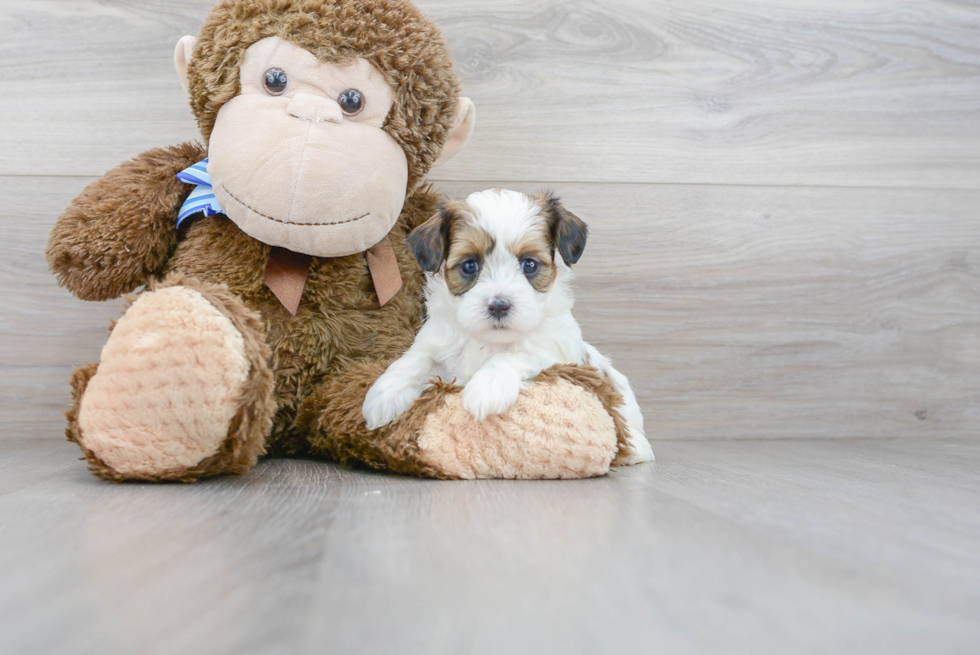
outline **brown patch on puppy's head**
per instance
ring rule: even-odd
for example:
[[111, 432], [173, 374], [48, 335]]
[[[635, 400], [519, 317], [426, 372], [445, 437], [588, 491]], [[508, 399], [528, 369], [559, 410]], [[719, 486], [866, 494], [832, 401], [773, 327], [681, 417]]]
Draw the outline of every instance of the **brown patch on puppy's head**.
[[[451, 223], [445, 277], [447, 286], [454, 295], [462, 295], [476, 284], [485, 261], [496, 245], [494, 238], [478, 225], [467, 208], [466, 212], [460, 211], [453, 212], [456, 217]], [[468, 207], [461, 201], [455, 201], [460, 207]]]
[[557, 248], [566, 264], [570, 266], [577, 263], [584, 251], [588, 234], [588, 227], [583, 221], [563, 207], [559, 199], [552, 192], [542, 192], [535, 196], [536, 201], [542, 206], [542, 214], [546, 219], [550, 227], [552, 243]]
[[494, 239], [479, 226], [465, 202], [461, 200], [452, 200], [441, 203], [434, 216], [409, 234], [408, 242], [420, 265], [426, 272], [437, 272], [445, 262], [445, 279], [448, 287], [454, 295], [461, 295], [470, 289], [477, 281], [485, 259], [495, 247]]
[[[528, 281], [536, 291], [543, 293], [548, 291], [553, 284], [557, 276], [557, 268], [554, 261], [555, 249], [552, 234], [552, 228], [548, 217], [542, 213], [535, 225], [526, 231], [516, 242], [511, 245], [510, 249], [522, 267], [522, 271]], [[534, 261], [533, 270], [529, 270], [526, 261]]]

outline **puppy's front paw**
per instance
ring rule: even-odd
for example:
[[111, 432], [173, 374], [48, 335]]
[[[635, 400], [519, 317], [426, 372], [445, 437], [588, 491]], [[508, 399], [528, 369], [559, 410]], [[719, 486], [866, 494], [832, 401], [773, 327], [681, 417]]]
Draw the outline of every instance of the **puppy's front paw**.
[[409, 409], [416, 399], [422, 395], [424, 387], [406, 383], [395, 376], [386, 373], [379, 378], [371, 388], [366, 396], [362, 409], [362, 414], [369, 430], [373, 430], [389, 424]]
[[489, 416], [501, 414], [507, 411], [517, 399], [521, 391], [521, 381], [519, 376], [496, 373], [482, 368], [469, 381], [465, 386], [463, 392], [463, 405], [477, 420], [482, 420]]

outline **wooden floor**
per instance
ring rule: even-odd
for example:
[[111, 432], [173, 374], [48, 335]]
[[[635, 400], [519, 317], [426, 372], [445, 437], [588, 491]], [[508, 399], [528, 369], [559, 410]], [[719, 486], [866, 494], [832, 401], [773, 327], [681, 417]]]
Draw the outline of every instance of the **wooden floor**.
[[49, 440], [0, 440], [0, 652], [13, 654], [92, 653], [449, 653], [976, 653], [980, 638], [980, 448], [976, 441], [919, 440], [665, 441], [657, 444], [658, 461], [598, 479], [574, 482], [437, 482], [372, 474], [312, 461], [270, 460], [247, 476], [191, 485], [114, 485], [89, 477], [71, 444]]
[[42, 258], [48, 232], [70, 200], [106, 170], [146, 149], [199, 138], [172, 66], [173, 46], [182, 35], [198, 33], [208, 0], [1, 0], [0, 62], [11, 75], [0, 95], [0, 640], [0, 655], [28, 653], [784, 653], [979, 653], [980, 649], [980, 25], [980, 3], [913, 0], [418, 0], [443, 27], [479, 119], [468, 149], [431, 175], [439, 190], [458, 195], [490, 187], [553, 188], [593, 229], [578, 271], [577, 315], [587, 338], [610, 356], [635, 384], [658, 461], [602, 479], [570, 483], [444, 483], [385, 476], [308, 461], [266, 461], [246, 477], [188, 486], [109, 485], [88, 476], [75, 448], [61, 440], [71, 369], [98, 356], [120, 302], [82, 303], [57, 287]]

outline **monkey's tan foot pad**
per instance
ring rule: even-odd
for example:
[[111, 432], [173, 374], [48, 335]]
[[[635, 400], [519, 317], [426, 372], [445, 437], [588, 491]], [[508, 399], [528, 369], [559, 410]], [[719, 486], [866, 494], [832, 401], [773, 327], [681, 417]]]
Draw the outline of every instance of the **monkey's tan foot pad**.
[[[255, 393], [255, 366], [266, 366], [247, 344], [254, 335], [244, 333], [235, 325], [243, 320], [234, 311], [245, 311], [238, 300], [223, 292], [236, 307], [226, 307], [221, 295], [182, 286], [169, 286], [142, 294], [116, 324], [102, 352], [101, 362], [89, 379], [76, 381], [77, 423], [73, 437], [82, 446], [96, 474], [109, 479], [190, 480], [214, 472], [241, 472], [242, 444], [230, 444], [236, 430], [249, 422], [245, 405]], [[261, 443], [245, 456], [244, 470], [253, 464], [262, 447]], [[259, 392], [271, 391], [271, 377], [265, 369]], [[227, 470], [213, 471], [213, 463]], [[69, 411], [69, 435], [73, 428]]]
[[566, 379], [555, 377], [549, 380], [537, 382], [523, 391], [513, 406], [504, 415], [492, 416], [483, 421], [476, 421], [463, 406], [461, 393], [447, 394], [443, 405], [428, 416], [417, 437], [420, 459], [447, 477], [466, 479], [489, 478], [522, 479], [559, 479], [595, 477], [607, 474], [619, 448], [617, 428], [613, 418], [596, 395], [589, 390]]

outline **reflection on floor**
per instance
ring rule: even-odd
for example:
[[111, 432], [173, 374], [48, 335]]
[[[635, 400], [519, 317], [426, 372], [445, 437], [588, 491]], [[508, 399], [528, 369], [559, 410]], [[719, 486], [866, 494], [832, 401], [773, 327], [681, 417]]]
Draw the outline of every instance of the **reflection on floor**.
[[191, 485], [108, 484], [90, 477], [73, 446], [57, 440], [0, 440], [0, 651], [7, 653], [266, 652], [450, 653], [741, 652], [977, 652], [980, 636], [980, 442], [876, 440], [654, 442], [658, 462], [593, 480], [573, 482], [440, 482], [381, 475], [313, 461], [268, 460], [248, 475]]

